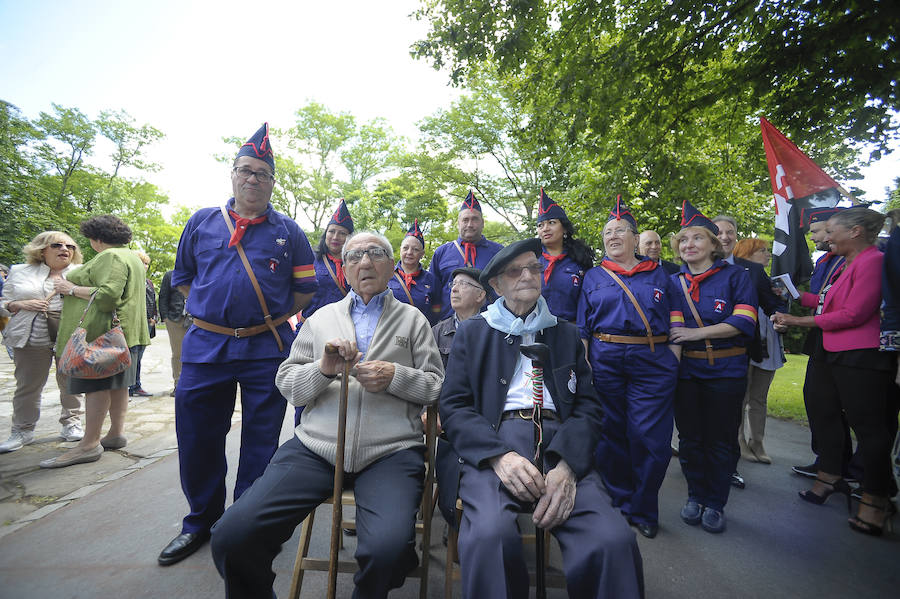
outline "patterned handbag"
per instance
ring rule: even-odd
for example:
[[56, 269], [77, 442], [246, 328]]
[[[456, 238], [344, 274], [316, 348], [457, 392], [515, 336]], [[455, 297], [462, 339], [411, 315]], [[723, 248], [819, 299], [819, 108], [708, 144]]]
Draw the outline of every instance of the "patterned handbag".
[[86, 342], [86, 330], [82, 327], [85, 316], [94, 299], [93, 293], [78, 325], [67, 342], [57, 368], [65, 375], [83, 379], [101, 379], [110, 377], [125, 371], [131, 364], [131, 356], [120, 322], [114, 309], [112, 316], [113, 328], [91, 342]]

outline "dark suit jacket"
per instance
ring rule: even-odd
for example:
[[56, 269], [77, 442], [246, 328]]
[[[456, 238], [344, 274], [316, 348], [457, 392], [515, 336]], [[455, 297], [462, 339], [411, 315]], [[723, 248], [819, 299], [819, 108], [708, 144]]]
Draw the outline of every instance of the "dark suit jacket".
[[[441, 508], [448, 521], [452, 522], [461, 462], [465, 461], [479, 468], [489, 468], [489, 459], [513, 450], [497, 435], [508, 390], [519, 354], [521, 337], [507, 335], [490, 327], [480, 314], [461, 323], [456, 333], [446, 371], [439, 406], [442, 428], [449, 442], [439, 444], [437, 469]], [[576, 326], [566, 321], [559, 321], [558, 325], [544, 330], [537, 340], [551, 346], [551, 362], [545, 370], [544, 382], [551, 395], [561, 422], [559, 429], [545, 450], [545, 469], [550, 470], [563, 458], [579, 480], [589, 473], [594, 465], [594, 450], [599, 440], [602, 410], [593, 386], [591, 372]], [[574, 385], [574, 392], [570, 387], [570, 380]]]
[[661, 260], [660, 263], [663, 268], [667, 274], [674, 274], [679, 273], [681, 269], [680, 265], [666, 260]]
[[[742, 258], [734, 257], [735, 266], [741, 266], [748, 272], [757, 294], [759, 306], [768, 317], [777, 312], [788, 312], [787, 302], [772, 292], [771, 281], [762, 265]], [[754, 338], [748, 347], [749, 356], [753, 361], [760, 362], [768, 356], [766, 348], [762, 342], [758, 322], [757, 323]]]

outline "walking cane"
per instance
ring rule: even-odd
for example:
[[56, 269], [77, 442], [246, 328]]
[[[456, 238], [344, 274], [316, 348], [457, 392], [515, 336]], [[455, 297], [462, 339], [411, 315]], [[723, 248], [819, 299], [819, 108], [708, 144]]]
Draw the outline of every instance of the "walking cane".
[[[550, 347], [543, 343], [535, 343], [533, 344], [520, 346], [520, 352], [532, 361], [533, 419], [535, 424], [534, 435], [535, 452], [534, 464], [543, 477], [544, 473], [544, 454], [542, 413], [543, 403], [543, 377], [544, 367], [550, 362]], [[536, 599], [546, 599], [544, 530], [536, 526], [535, 531], [536, 573]]]
[[[343, 488], [343, 472], [346, 432], [346, 418], [348, 402], [350, 365], [352, 361], [345, 359], [343, 365], [338, 418], [337, 441], [333, 494], [333, 514], [331, 532], [331, 543], [329, 561], [329, 575], [327, 597], [331, 599], [335, 599], [338, 568], [338, 555], [341, 537], [342, 505], [341, 496]], [[338, 348], [330, 344], [326, 344], [324, 351], [328, 354], [334, 354], [338, 352]]]

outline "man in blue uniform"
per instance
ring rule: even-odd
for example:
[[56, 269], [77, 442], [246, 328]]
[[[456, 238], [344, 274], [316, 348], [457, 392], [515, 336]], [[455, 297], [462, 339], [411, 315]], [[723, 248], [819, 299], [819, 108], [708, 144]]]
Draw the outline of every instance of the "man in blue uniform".
[[194, 316], [193, 325], [185, 335], [182, 350], [182, 369], [176, 393], [176, 427], [182, 488], [191, 507], [180, 532], [159, 555], [159, 565], [171, 565], [194, 553], [209, 537], [210, 529], [224, 511], [226, 462], [224, 448], [233, 413], [237, 384], [241, 386], [242, 416], [241, 449], [234, 495], [235, 500], [261, 475], [276, 449], [287, 404], [274, 385], [277, 368], [287, 356], [294, 336], [287, 319], [308, 303], [316, 287], [311, 249], [305, 234], [292, 219], [273, 210], [269, 202], [274, 184], [275, 165], [266, 123], [239, 150], [232, 169], [233, 198], [224, 207], [202, 208], [188, 220], [179, 243], [172, 282], [187, 299], [187, 311]]
[[[556, 536], [562, 549], [568, 592], [573, 597], [614, 597], [621, 599], [643, 596], [642, 562], [636, 540], [622, 517], [610, 506], [593, 465], [592, 450], [599, 436], [601, 409], [591, 382], [591, 373], [576, 326], [551, 315], [541, 292], [540, 240], [532, 239], [514, 243], [501, 250], [487, 265], [480, 278], [483, 286], [491, 285], [500, 297], [483, 313], [464, 321], [457, 331], [439, 402], [442, 427], [460, 460], [448, 460], [438, 471], [439, 487], [458, 488], [463, 510], [458, 541], [464, 599], [528, 597], [528, 574], [516, 521], [517, 513], [535, 502], [533, 521]], [[520, 346], [537, 341], [550, 347], [551, 363], [545, 365], [542, 438], [545, 449], [544, 473], [533, 466], [535, 425], [531, 417], [534, 408], [530, 362], [520, 354]]]
[[404, 303], [411, 304], [422, 312], [432, 326], [437, 323], [441, 308], [442, 289], [435, 276], [430, 272], [421, 268], [420, 262], [425, 250], [424, 236], [416, 220], [409, 228], [400, 246], [400, 259], [395, 266], [393, 276], [388, 284], [396, 299]]
[[433, 254], [429, 270], [434, 274], [442, 288], [442, 308], [439, 319], [445, 319], [453, 313], [450, 304], [450, 283], [452, 279], [452, 272], [457, 268], [465, 266], [483, 269], [493, 256], [502, 249], [503, 245], [487, 240], [483, 235], [484, 221], [480, 204], [470, 190], [460, 209], [457, 220], [459, 237], [456, 241], [446, 243], [438, 247]]

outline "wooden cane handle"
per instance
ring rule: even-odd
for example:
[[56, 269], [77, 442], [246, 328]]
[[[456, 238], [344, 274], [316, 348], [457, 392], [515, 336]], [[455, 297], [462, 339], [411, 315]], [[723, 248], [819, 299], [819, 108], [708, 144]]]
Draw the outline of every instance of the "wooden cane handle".
[[330, 343], [326, 343], [324, 350], [324, 353], [329, 354], [334, 354], [339, 352], [339, 351], [338, 347]]

